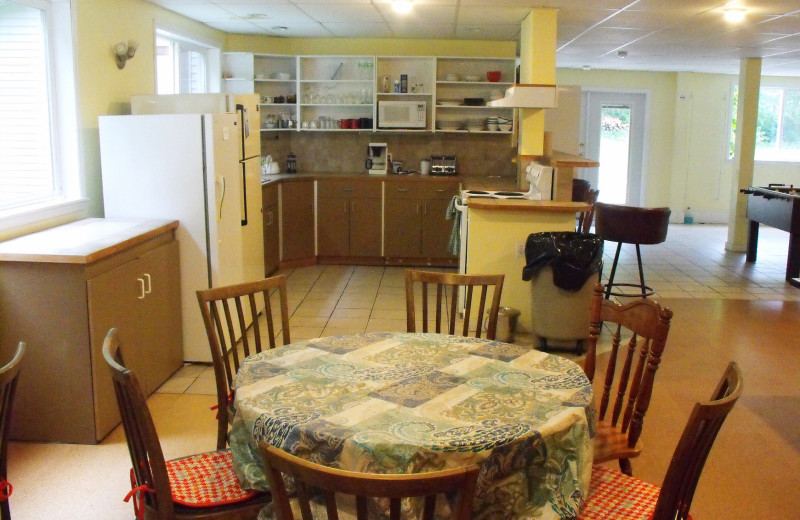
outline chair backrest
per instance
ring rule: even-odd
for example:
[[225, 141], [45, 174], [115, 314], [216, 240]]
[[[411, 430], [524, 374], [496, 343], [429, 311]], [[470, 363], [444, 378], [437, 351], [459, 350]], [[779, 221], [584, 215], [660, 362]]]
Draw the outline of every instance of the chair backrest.
[[[256, 281], [210, 289], [200, 290], [196, 292], [207, 334], [214, 368], [217, 392], [218, 432], [218, 449], [224, 449], [228, 420], [228, 401], [233, 380], [242, 360], [248, 356], [262, 351], [262, 327], [260, 320], [250, 318], [258, 315], [258, 311], [262, 308], [266, 323], [269, 348], [276, 348], [276, 325], [274, 321], [273, 310], [279, 310], [281, 322], [280, 326], [284, 345], [290, 343], [286, 281], [286, 277], [282, 275]], [[278, 308], [273, 304], [272, 293], [277, 290]], [[252, 346], [250, 335], [245, 332], [252, 321]]]
[[143, 393], [134, 373], [123, 366], [123, 362], [118, 331], [112, 328], [106, 336], [103, 346], [103, 354], [110, 370], [130, 454], [136, 487], [143, 486], [156, 492], [140, 491], [133, 501], [141, 500], [157, 513], [156, 520], [165, 520], [175, 517], [169, 481], [162, 449]]
[[[0, 480], [6, 481], [7, 473], [7, 450], [14, 397], [16, 392], [18, 377], [26, 347], [25, 342], [20, 342], [11, 360], [0, 369]], [[0, 520], [10, 520], [10, 509], [8, 499], [0, 501]], [[3, 493], [8, 491], [5, 489], [0, 489]]]
[[606, 240], [617, 242], [636, 244], [656, 244], [664, 242], [666, 238], [671, 211], [668, 207], [648, 208], [612, 204], [597, 202], [595, 206], [595, 232]]
[[[406, 273], [406, 292], [407, 332], [416, 332], [415, 282], [421, 284], [421, 315], [423, 332], [429, 332], [428, 326], [430, 297], [429, 284], [436, 284], [435, 315], [435, 333], [441, 333], [442, 316], [446, 314], [448, 334], [455, 334], [456, 319], [459, 313], [457, 306], [459, 288], [464, 286], [464, 315], [461, 336], [468, 336], [470, 316], [472, 310], [473, 292], [475, 287], [480, 287], [480, 297], [476, 320], [476, 337], [481, 338], [483, 316], [485, 311], [489, 288], [493, 288], [489, 310], [486, 338], [494, 341], [496, 334], [497, 320], [504, 278], [504, 274], [492, 275], [463, 275], [451, 273], [422, 271], [409, 269]], [[448, 295], [447, 286], [451, 289]]]
[[425, 497], [421, 520], [433, 520], [437, 495], [445, 493], [459, 493], [452, 509], [452, 519], [457, 520], [468, 520], [471, 516], [471, 511], [479, 469], [478, 465], [435, 472], [412, 474], [371, 474], [345, 471], [315, 464], [287, 453], [262, 441], [260, 447], [278, 520], [294, 520], [282, 474], [293, 477], [303, 518], [312, 519], [310, 500], [312, 487], [323, 491], [328, 520], [338, 520], [336, 493], [355, 496], [357, 520], [368, 519], [369, 497], [389, 498], [389, 519], [400, 520], [401, 499], [407, 497]]
[[663, 482], [652, 520], [683, 520], [689, 517], [689, 511], [697, 484], [705, 462], [723, 422], [741, 395], [743, 385], [741, 372], [736, 362], [730, 362], [710, 401], [696, 403], [675, 451]]
[[578, 214], [578, 218], [576, 231], [584, 234], [589, 233], [594, 219], [595, 207], [599, 194], [599, 190], [594, 189], [590, 189], [586, 192], [585, 199], [582, 201], [586, 203], [591, 207], [588, 211]]
[[[616, 427], [622, 418], [621, 431], [627, 433], [628, 447], [634, 447], [640, 435], [644, 416], [649, 405], [655, 374], [658, 368], [666, 341], [673, 312], [650, 299], [638, 299], [622, 306], [604, 298], [603, 284], [597, 284], [592, 295], [590, 332], [584, 370], [591, 382], [594, 378], [597, 343], [602, 325], [611, 329], [611, 349], [598, 412], [598, 419], [604, 420], [609, 407], [612, 389], [616, 380], [616, 395], [612, 408], [611, 424]], [[624, 361], [617, 379], [618, 357]], [[619, 348], [624, 339], [628, 347]], [[638, 349], [638, 360], [634, 359]]]

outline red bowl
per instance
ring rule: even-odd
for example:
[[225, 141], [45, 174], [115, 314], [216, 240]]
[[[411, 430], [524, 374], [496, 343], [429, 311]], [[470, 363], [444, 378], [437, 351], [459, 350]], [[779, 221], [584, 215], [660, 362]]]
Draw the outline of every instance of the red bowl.
[[488, 71], [487, 74], [487, 78], [489, 82], [497, 82], [500, 80], [501, 76], [501, 71]]

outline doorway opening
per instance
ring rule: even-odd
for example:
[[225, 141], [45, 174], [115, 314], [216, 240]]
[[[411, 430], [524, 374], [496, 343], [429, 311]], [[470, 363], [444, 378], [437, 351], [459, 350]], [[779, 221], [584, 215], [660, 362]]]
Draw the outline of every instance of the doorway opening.
[[599, 190], [599, 201], [614, 204], [640, 205], [642, 197], [642, 162], [644, 137], [645, 93], [595, 92], [589, 91], [584, 94], [586, 113], [585, 139], [587, 156], [598, 159], [601, 167], [584, 170], [584, 177]]

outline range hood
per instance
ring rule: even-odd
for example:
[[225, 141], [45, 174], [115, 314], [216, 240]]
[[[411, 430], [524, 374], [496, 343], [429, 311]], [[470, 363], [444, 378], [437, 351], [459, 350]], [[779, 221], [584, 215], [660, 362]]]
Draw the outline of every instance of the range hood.
[[555, 85], [532, 84], [515, 84], [514, 86], [507, 89], [503, 98], [491, 101], [486, 105], [493, 107], [526, 108], [557, 108], [557, 89]]

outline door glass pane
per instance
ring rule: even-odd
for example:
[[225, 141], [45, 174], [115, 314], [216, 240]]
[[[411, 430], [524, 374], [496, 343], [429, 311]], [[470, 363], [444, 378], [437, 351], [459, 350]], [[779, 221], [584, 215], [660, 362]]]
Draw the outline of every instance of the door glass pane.
[[598, 185], [600, 201], [615, 204], [626, 204], [629, 155], [631, 109], [629, 106], [603, 105], [601, 110], [599, 162], [600, 163]]
[[[785, 93], [783, 116], [782, 138], [781, 147], [787, 152], [800, 152], [800, 91], [793, 91], [787, 90]], [[794, 161], [799, 158], [794, 154]]]

